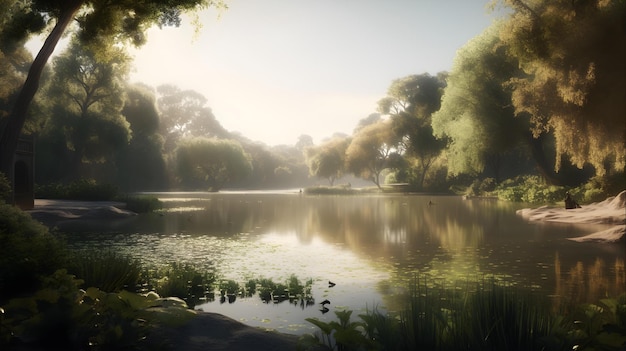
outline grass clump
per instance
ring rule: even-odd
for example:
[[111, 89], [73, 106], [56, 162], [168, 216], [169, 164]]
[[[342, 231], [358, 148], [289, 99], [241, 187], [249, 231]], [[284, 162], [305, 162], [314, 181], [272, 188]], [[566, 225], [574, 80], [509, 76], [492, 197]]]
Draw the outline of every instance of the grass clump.
[[163, 208], [163, 204], [157, 197], [145, 195], [135, 195], [131, 196], [119, 197], [118, 200], [126, 203], [126, 210], [128, 210], [137, 213], [148, 213], [153, 212], [159, 210]]
[[53, 199], [65, 199], [89, 201], [107, 201], [114, 200], [118, 193], [117, 187], [111, 184], [100, 184], [92, 179], [80, 179], [68, 184], [54, 183], [43, 185], [37, 185], [35, 191], [36, 198]]
[[500, 285], [492, 281], [485, 281], [461, 290], [437, 287], [423, 279], [415, 279], [411, 285], [406, 307], [398, 315], [387, 315], [375, 309], [359, 315], [359, 321], [350, 321], [351, 311], [336, 311], [338, 321], [325, 322], [317, 319], [306, 319], [320, 329], [316, 335], [306, 335], [301, 338], [300, 347], [305, 350], [315, 350], [320, 348], [344, 350], [510, 350], [620, 350], [626, 346], [626, 294], [614, 299], [605, 299], [596, 304], [587, 304], [575, 307], [572, 313], [569, 309], [555, 307], [547, 297], [532, 294], [521, 289]]
[[68, 272], [78, 277], [84, 281], [83, 287], [95, 287], [107, 292], [118, 292], [122, 290], [134, 291], [135, 287], [141, 279], [142, 269], [141, 265], [139, 261], [112, 251], [89, 250], [72, 254], [68, 265]]

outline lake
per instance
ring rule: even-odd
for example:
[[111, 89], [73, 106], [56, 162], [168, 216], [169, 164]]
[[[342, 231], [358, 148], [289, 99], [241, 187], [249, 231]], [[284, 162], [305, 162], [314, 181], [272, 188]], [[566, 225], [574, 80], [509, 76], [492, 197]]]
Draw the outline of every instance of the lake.
[[[196, 309], [220, 313], [247, 324], [292, 334], [313, 333], [317, 329], [304, 318], [314, 317], [326, 321], [335, 320], [334, 310], [351, 309], [354, 316], [368, 309], [396, 311], [402, 304], [399, 298], [417, 275], [439, 286], [462, 289], [470, 282], [494, 278], [506, 284], [534, 291], [557, 300], [588, 302], [623, 293], [626, 276], [624, 265], [626, 253], [621, 245], [572, 242], [566, 239], [609, 228], [604, 225], [576, 225], [528, 222], [515, 214], [516, 209], [530, 206], [488, 199], [463, 199], [457, 196], [395, 195], [313, 196], [293, 192], [156, 193], [166, 206], [162, 212], [74, 228], [68, 238], [71, 247], [78, 249], [93, 248], [111, 249], [135, 257], [148, 266], [157, 267], [173, 262], [189, 263], [201, 269], [214, 269], [220, 278], [245, 283], [248, 279], [269, 278], [282, 283], [294, 275], [302, 282], [312, 278], [313, 304], [263, 302], [258, 296], [236, 298], [234, 302], [215, 300], [196, 305]], [[319, 302], [329, 299], [329, 314], [321, 311]]]

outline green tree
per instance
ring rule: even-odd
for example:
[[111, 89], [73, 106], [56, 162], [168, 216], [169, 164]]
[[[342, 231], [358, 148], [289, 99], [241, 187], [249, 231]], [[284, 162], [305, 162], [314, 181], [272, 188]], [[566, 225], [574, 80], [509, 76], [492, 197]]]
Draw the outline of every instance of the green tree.
[[159, 133], [159, 116], [156, 106], [156, 100], [154, 91], [146, 86], [138, 84], [126, 87], [126, 98], [122, 113], [130, 125], [133, 137], [128, 146], [120, 150], [118, 157], [119, 170], [118, 175], [118, 183], [124, 190], [147, 190], [164, 189], [167, 185], [166, 167], [163, 152], [164, 139]]
[[362, 128], [355, 134], [346, 151], [346, 168], [356, 176], [366, 180], [372, 181], [378, 188], [381, 188], [380, 176], [382, 171], [392, 166], [394, 160], [399, 156], [397, 147], [398, 143], [397, 136], [393, 132], [390, 120], [381, 120], [373, 124], [368, 125]]
[[[114, 178], [115, 156], [118, 150], [128, 144], [131, 135], [129, 125], [121, 113], [124, 99], [124, 83], [128, 70], [128, 57], [117, 47], [101, 48], [96, 51], [90, 46], [84, 46], [74, 40], [65, 52], [54, 60], [54, 74], [47, 92], [48, 98], [52, 102], [50, 119], [45, 125], [42, 135], [44, 142], [46, 137], [64, 141], [66, 149], [64, 153], [68, 162], [64, 171], [71, 178], [86, 177], [109, 182]], [[48, 162], [58, 159], [60, 155], [49, 155]]]
[[27, 78], [16, 97], [11, 113], [0, 121], [0, 172], [7, 174], [12, 178], [13, 159], [18, 139], [27, 117], [28, 109], [38, 89], [41, 76], [45, 66], [60, 39], [72, 22], [77, 24], [79, 37], [87, 42], [91, 41], [108, 46], [129, 41], [137, 46], [145, 42], [144, 31], [153, 24], [164, 25], [179, 25], [183, 12], [220, 4], [209, 0], [182, 0], [174, 2], [165, 0], [148, 0], [144, 1], [124, 0], [35, 0], [27, 1], [3, 0], [2, 31], [0, 35], [3, 41], [22, 42], [32, 33], [40, 33], [46, 28], [45, 23], [55, 23], [30, 67]]
[[165, 138], [165, 147], [167, 154], [175, 149], [178, 142], [183, 138], [204, 137], [229, 138], [229, 133], [221, 125], [212, 112], [210, 108], [206, 106], [208, 100], [201, 94], [192, 90], [184, 90], [172, 85], [162, 85], [157, 88], [159, 97], [157, 102], [161, 117], [160, 125], [161, 133]]
[[243, 149], [238, 142], [230, 140], [221, 140], [198, 137], [191, 139], [187, 139], [180, 142], [176, 150], [176, 161], [179, 178], [183, 187], [194, 189], [208, 189], [212, 191], [218, 191], [225, 186], [248, 176], [253, 171], [249, 155]]
[[453, 67], [449, 75], [440, 110], [432, 115], [432, 126], [436, 136], [449, 139], [447, 154], [449, 173], [455, 175], [460, 173], [480, 174], [490, 162], [494, 169], [497, 177], [498, 162], [522, 143], [525, 137], [529, 137], [528, 124], [523, 118], [515, 118], [511, 100], [511, 90], [505, 87], [507, 81], [519, 74], [517, 60], [508, 55], [498, 36], [502, 24], [495, 24], [457, 51]]
[[441, 96], [446, 85], [444, 73], [435, 76], [426, 73], [419, 75], [413, 75], [394, 80], [388, 89], [387, 96], [378, 102], [379, 110], [382, 114], [390, 115], [392, 123], [392, 128], [398, 139], [400, 148], [416, 176], [416, 184], [419, 189], [423, 188], [426, 175], [446, 145], [446, 141], [435, 138], [431, 125], [431, 115], [440, 108]]
[[626, 34], [626, 4], [623, 0], [557, 1], [525, 0], [503, 0], [513, 11], [500, 33], [500, 37], [508, 49], [510, 55], [517, 58], [525, 75], [511, 80], [513, 106], [517, 115], [529, 115], [533, 133], [537, 136], [550, 132], [554, 133], [556, 144], [556, 170], [561, 166], [561, 156], [567, 155], [572, 163], [580, 168], [587, 163], [594, 165], [597, 175], [602, 175], [612, 170], [622, 170], [626, 163], [626, 105], [623, 100], [626, 93]]
[[345, 166], [346, 150], [350, 142], [348, 138], [336, 137], [328, 140], [316, 147], [312, 147], [308, 149], [306, 154], [307, 164], [309, 168], [310, 175], [326, 179], [329, 181], [330, 186], [333, 186], [335, 181], [343, 176]]

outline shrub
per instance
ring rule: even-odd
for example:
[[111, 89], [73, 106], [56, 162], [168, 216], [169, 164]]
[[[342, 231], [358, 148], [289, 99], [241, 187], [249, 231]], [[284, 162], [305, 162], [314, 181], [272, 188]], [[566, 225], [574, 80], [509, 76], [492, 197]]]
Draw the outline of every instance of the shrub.
[[157, 293], [162, 296], [172, 296], [181, 298], [186, 301], [189, 306], [193, 307], [209, 292], [213, 291], [212, 287], [216, 278], [213, 273], [201, 272], [190, 264], [183, 264], [174, 262], [167, 267], [158, 270], [152, 274], [149, 278]]
[[11, 184], [8, 179], [4, 174], [5, 173], [0, 173], [0, 201], [1, 201], [7, 198], [11, 194], [12, 190]]
[[138, 213], [147, 213], [162, 209], [164, 204], [157, 198], [152, 196], [140, 195], [142, 196], [129, 196], [119, 199], [126, 203], [126, 209], [133, 212]]
[[104, 251], [92, 250], [81, 252], [73, 253], [69, 261], [68, 271], [84, 281], [83, 287], [96, 287], [107, 292], [117, 292], [123, 289], [129, 290], [133, 290], [139, 281], [141, 276], [142, 268], [139, 261], [116, 253], [112, 251]]
[[118, 192], [117, 187], [110, 184], [98, 184], [94, 179], [80, 179], [68, 184], [53, 183], [45, 185], [38, 185], [36, 188], [35, 193], [38, 198], [59, 199], [66, 199], [92, 201], [102, 201], [113, 200], [116, 196]]
[[11, 205], [0, 203], [0, 302], [12, 297], [27, 293], [31, 293], [39, 288], [39, 277], [50, 274], [62, 267], [66, 263], [67, 253], [62, 242], [53, 236], [44, 225], [34, 220], [26, 213]]

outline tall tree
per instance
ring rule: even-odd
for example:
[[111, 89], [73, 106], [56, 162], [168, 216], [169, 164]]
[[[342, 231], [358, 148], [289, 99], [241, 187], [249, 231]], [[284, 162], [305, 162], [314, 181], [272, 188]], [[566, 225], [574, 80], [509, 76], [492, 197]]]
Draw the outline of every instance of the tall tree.
[[213, 191], [218, 191], [226, 185], [230, 184], [248, 176], [252, 172], [252, 167], [250, 157], [243, 149], [239, 143], [231, 140], [221, 140], [199, 137], [191, 139], [187, 139], [181, 142], [176, 151], [176, 159], [178, 172], [182, 185], [187, 188], [196, 189], [207, 189]]
[[334, 137], [318, 146], [307, 149], [306, 159], [310, 174], [317, 177], [327, 179], [329, 182], [330, 186], [334, 186], [334, 181], [342, 177], [345, 170], [345, 160], [346, 150], [350, 142], [349, 138]]
[[224, 129], [214, 115], [211, 109], [207, 105], [207, 99], [201, 94], [192, 90], [184, 90], [172, 85], [162, 85], [157, 88], [158, 96], [158, 106], [161, 117], [160, 125], [161, 133], [165, 138], [165, 150], [168, 153], [174, 150], [179, 140], [186, 138], [203, 137], [230, 138], [229, 132]]
[[[490, 162], [495, 163], [521, 144], [525, 137], [529, 137], [528, 124], [523, 118], [515, 118], [511, 100], [511, 89], [505, 86], [507, 81], [519, 75], [517, 60], [508, 55], [498, 36], [502, 24], [494, 24], [478, 36], [470, 41], [457, 52], [443, 97], [441, 109], [432, 115], [432, 125], [436, 136], [449, 138], [447, 154], [449, 174], [465, 173], [480, 174]], [[492, 164], [493, 168], [497, 171], [497, 164]]]
[[19, 135], [26, 120], [29, 106], [39, 87], [39, 83], [44, 67], [59, 41], [72, 21], [76, 20], [80, 38], [86, 41], [97, 39], [97, 43], [113, 44], [126, 41], [139, 45], [145, 42], [144, 32], [151, 24], [168, 25], [180, 25], [182, 12], [217, 4], [211, 0], [182, 0], [174, 2], [167, 0], [147, 0], [143, 1], [127, 0], [47, 0], [15, 1], [7, 0], [11, 6], [2, 8], [11, 14], [3, 17], [3, 26], [0, 36], [4, 39], [23, 40], [31, 33], [39, 33], [46, 27], [42, 25], [48, 19], [55, 23], [30, 67], [28, 75], [16, 99], [9, 117], [2, 119], [0, 127], [0, 171], [12, 177], [13, 159]]
[[626, 105], [623, 100], [626, 93], [626, 24], [626, 2], [622, 0], [556, 1], [528, 0], [503, 0], [513, 11], [500, 34], [511, 55], [518, 59], [525, 76], [513, 79], [509, 82], [513, 88], [513, 103], [516, 114], [529, 114], [534, 136], [553, 131], [556, 141], [556, 168], [560, 168], [561, 156], [567, 155], [573, 164], [581, 168], [587, 163], [594, 166], [599, 176], [611, 170], [622, 170], [626, 164]]
[[118, 177], [118, 184], [125, 190], [142, 191], [151, 190], [161, 190], [167, 187], [167, 175], [163, 151], [164, 139], [159, 133], [159, 117], [156, 105], [155, 93], [151, 88], [139, 84], [126, 87], [126, 98], [122, 113], [131, 126], [132, 138], [128, 147], [121, 149], [117, 157], [119, 166]]
[[[81, 176], [95, 178], [103, 176], [102, 167], [96, 166], [106, 164], [106, 170], [114, 171], [116, 151], [125, 146], [130, 139], [129, 125], [122, 114], [124, 98], [124, 83], [129, 67], [129, 59], [120, 48], [112, 47], [99, 48], [95, 51], [92, 46], [85, 46], [74, 40], [65, 52], [54, 60], [54, 74], [47, 95], [52, 102], [51, 117], [44, 129], [44, 133], [53, 133], [52, 129], [57, 129], [64, 137], [69, 164], [65, 171], [72, 175], [68, 178]], [[107, 181], [111, 181], [114, 174], [109, 174]]]
[[346, 168], [356, 176], [366, 180], [372, 181], [378, 188], [381, 188], [381, 182], [380, 177], [382, 171], [392, 166], [394, 160], [398, 155], [398, 140], [395, 134], [393, 133], [391, 124], [389, 120], [382, 120], [362, 128], [355, 134], [346, 151]]
[[393, 131], [397, 135], [403, 156], [413, 165], [412, 170], [416, 176], [416, 182], [419, 189], [423, 189], [425, 176], [446, 145], [445, 141], [434, 138], [431, 124], [431, 115], [440, 108], [441, 98], [445, 85], [445, 73], [435, 76], [425, 73], [420, 75], [413, 75], [394, 80], [388, 89], [387, 96], [378, 102], [380, 112], [391, 117]]

